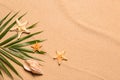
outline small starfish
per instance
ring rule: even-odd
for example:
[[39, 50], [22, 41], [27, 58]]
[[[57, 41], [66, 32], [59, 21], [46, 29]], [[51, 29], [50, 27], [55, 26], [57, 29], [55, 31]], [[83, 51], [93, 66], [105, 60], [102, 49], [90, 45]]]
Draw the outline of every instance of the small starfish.
[[58, 55], [52, 59], [54, 59], [58, 61], [58, 65], [60, 66], [62, 61], [63, 60], [67, 61], [67, 59], [68, 58], [64, 57], [65, 51], [59, 52], [60, 51], [56, 51], [56, 55]]
[[10, 31], [16, 31], [18, 35], [18, 40], [21, 36], [23, 32], [24, 33], [29, 34], [30, 32], [30, 31], [26, 29], [26, 26], [28, 22], [26, 20], [24, 23], [20, 23], [18, 19], [16, 19], [17, 26], [12, 28]]
[[36, 42], [35, 44], [31, 46], [34, 50], [34, 52], [39, 51], [42, 46], [40, 44]]

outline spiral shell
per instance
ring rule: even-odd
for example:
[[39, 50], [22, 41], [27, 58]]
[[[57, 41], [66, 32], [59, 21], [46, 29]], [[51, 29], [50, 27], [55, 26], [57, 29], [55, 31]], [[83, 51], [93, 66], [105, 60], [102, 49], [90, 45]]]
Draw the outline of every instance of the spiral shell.
[[34, 74], [38, 74], [42, 75], [43, 74], [41, 68], [41, 66], [40, 66], [38, 61], [30, 59], [29, 60], [25, 60], [25, 63], [27, 63], [23, 66], [25, 70], [26, 70], [33, 73]]

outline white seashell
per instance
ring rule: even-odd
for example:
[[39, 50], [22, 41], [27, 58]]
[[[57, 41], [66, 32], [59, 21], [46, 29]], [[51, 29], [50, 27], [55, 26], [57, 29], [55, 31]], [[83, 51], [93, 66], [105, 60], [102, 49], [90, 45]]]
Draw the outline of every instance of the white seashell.
[[28, 65], [25, 65], [23, 66], [25, 70], [30, 71], [31, 71], [31, 70]]
[[26, 64], [25, 66], [24, 64], [24, 69], [31, 72], [35, 74], [43, 74], [40, 68], [41, 68], [38, 61], [30, 59], [31, 60], [25, 60]]
[[31, 69], [32, 73], [38, 74], [42, 74], [41, 70], [39, 66], [33, 64], [32, 66], [31, 64]]

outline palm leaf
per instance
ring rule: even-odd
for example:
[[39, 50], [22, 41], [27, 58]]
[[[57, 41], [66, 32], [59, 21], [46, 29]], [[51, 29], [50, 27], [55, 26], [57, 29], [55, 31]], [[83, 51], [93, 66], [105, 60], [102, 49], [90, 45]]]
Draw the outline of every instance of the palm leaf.
[[8, 58], [20, 66], [23, 66], [22, 63], [21, 63], [13, 57], [7, 52], [1, 49], [0, 48], [0, 53], [1, 53]]
[[[13, 40], [17, 37], [17, 34], [16, 34], [12, 36], [0, 43], [0, 47], [1, 46], [8, 43]], [[34, 28], [38, 23], [36, 23], [28, 27], [28, 29]], [[25, 12], [25, 14], [20, 17], [22, 17], [26, 14]]]
[[7, 65], [8, 65], [9, 68], [17, 75], [22, 79], [23, 79], [20, 75], [12, 65], [10, 62], [1, 55], [0, 54], [0, 59]]
[[[30, 58], [41, 61], [44, 61], [42, 60], [37, 58], [30, 55], [23, 51], [20, 51], [16, 49], [9, 49], [16, 52], [22, 54], [27, 57]], [[27, 58], [26, 57], [26, 59], [27, 59]]]
[[42, 61], [44, 61], [35, 57], [31, 56], [28, 54], [22, 51], [21, 52], [22, 54], [28, 57], [36, 60]]
[[31, 29], [35, 27], [38, 23], [37, 21], [36, 23], [35, 23], [32, 25], [28, 27], [27, 28], [27, 29]]
[[33, 40], [31, 41], [30, 41], [18, 44], [13, 45], [10, 47], [23, 47], [35, 44], [36, 42], [39, 43], [44, 41], [46, 40]]
[[15, 14], [7, 21], [0, 27], [0, 32], [2, 32], [2, 31], [12, 19], [20, 12], [18, 12]]
[[14, 49], [4, 49], [4, 50], [14, 56], [24, 60], [27, 59], [28, 59], [28, 58], [21, 54], [20, 55], [17, 51], [17, 55]]
[[0, 69], [0, 74], [3, 79], [4, 79], [3, 75], [1, 70]]
[[17, 34], [16, 34], [12, 36], [0, 43], [0, 47], [1, 46], [10, 42], [16, 38], [17, 36]]
[[[34, 51], [30, 49], [26, 48], [16, 47], [14, 47], [14, 49], [18, 49], [17, 50], [26, 52], [30, 53], [34, 53]], [[42, 51], [38, 51], [35, 53], [40, 54], [45, 54], [47, 52]]]
[[30, 34], [22, 38], [20, 38], [20, 39], [13, 42], [3, 47], [8, 47], [14, 44], [18, 43], [31, 37], [35, 35], [37, 35], [43, 32], [44, 31], [38, 31], [40, 32], [36, 32], [32, 34]]
[[35, 53], [40, 54], [45, 54], [47, 52], [43, 51], [38, 51]]
[[[6, 28], [6, 29], [2, 34], [1, 32], [0, 39], [2, 39], [8, 32], [16, 23], [16, 21], [14, 21], [10, 26]], [[26, 13], [24, 14], [17, 19], [20, 20]], [[16, 14], [17, 16], [17, 13]]]
[[26, 48], [22, 48], [18, 47], [20, 48], [14, 47], [10, 47], [9, 49], [13, 48], [19, 51], [23, 51], [29, 53], [34, 53], [34, 51], [30, 49]]
[[0, 59], [0, 66], [7, 75], [13, 80], [13, 76], [12, 75], [6, 67]]
[[[26, 59], [24, 60], [31, 58], [36, 60], [43, 61], [44, 63], [44, 61], [38, 58], [34, 57], [29, 54], [28, 54], [24, 51], [19, 50], [15, 49], [11, 49], [11, 48], [9, 49], [15, 52], [20, 53], [16, 56], [15, 54], [15, 56], [22, 59]], [[40, 51], [40, 54], [44, 54], [45, 52], [44, 51]], [[21, 55], [19, 54], [23, 54], [24, 56], [24, 57]], [[26, 56], [26, 57], [25, 58], [25, 56]]]
[[0, 22], [0, 26], [2, 24], [11, 13], [10, 11]]
[[[23, 67], [23, 64], [19, 61], [20, 60], [15, 58], [19, 58], [23, 60], [29, 59], [33, 59], [41, 61], [44, 61], [42, 60], [37, 58], [32, 56], [33, 55], [28, 54], [30, 53], [34, 53], [35, 52], [31, 49], [26, 48], [24, 47], [29, 46], [35, 44], [37, 42], [39, 43], [44, 41], [46, 40], [38, 40], [40, 39], [28, 41], [22, 43], [22, 41], [27, 40], [30, 38], [43, 32], [43, 31], [36, 32], [25, 36], [20, 38], [21, 39], [16, 39], [18, 35], [16, 34], [12, 35], [9, 37], [5, 39], [3, 39], [8, 33], [11, 28], [15, 26], [16, 22], [14, 19], [17, 15], [19, 12], [16, 13], [9, 18], [8, 17], [10, 16], [11, 12], [9, 13], [2, 19], [1, 18], [0, 25], [0, 54], [1, 52], [0, 57], [0, 68], [3, 70], [0, 70], [0, 74], [2, 77], [2, 71], [4, 71], [12, 80], [13, 78], [13, 77], [11, 73], [12, 72], [8, 70], [11, 69], [16, 75], [22, 79], [23, 79], [14, 67], [7, 59], [8, 59], [20, 66]], [[35, 26], [39, 23], [38, 22], [33, 24], [32, 25], [27, 27], [27, 29], [31, 29], [36, 27]], [[39, 51], [35, 53], [41, 54], [43, 54], [46, 52], [42, 51]], [[24, 17], [26, 13], [24, 14], [19, 17], [18, 18], [19, 21], [22, 17]], [[6, 68], [8, 67], [9, 69]], [[7, 22], [6, 20], [7, 18]]]

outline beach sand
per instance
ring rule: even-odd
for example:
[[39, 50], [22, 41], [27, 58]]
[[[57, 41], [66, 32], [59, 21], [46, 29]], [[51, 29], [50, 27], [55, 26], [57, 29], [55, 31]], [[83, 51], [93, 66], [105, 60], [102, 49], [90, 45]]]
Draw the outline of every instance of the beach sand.
[[[34, 23], [38, 21], [39, 21], [39, 23], [35, 29], [31, 30], [31, 32], [33, 32], [39, 30], [43, 30], [44, 32], [38, 36], [32, 38], [35, 39], [39, 38], [42, 39], [46, 39], [48, 40], [43, 43], [42, 42], [43, 48], [41, 48], [47, 52], [47, 54], [43, 55], [34, 55], [37, 57], [45, 61], [46, 62], [39, 62], [43, 65], [42, 68], [44, 75], [40, 76], [33, 76], [25, 71], [20, 67], [15, 64], [14, 65], [17, 69], [20, 74], [24, 77], [24, 80], [120, 80], [120, 63], [119, 65], [120, 59], [120, 4], [119, 6], [120, 1], [118, 0], [0, 0], [0, 18], [4, 17], [9, 11], [13, 11], [13, 13], [19, 11], [20, 9], [20, 15], [25, 12], [28, 12], [26, 16], [20, 21], [23, 21], [28, 20], [30, 24]], [[68, 61], [63, 61], [61, 65], [62, 66], [58, 66], [57, 61], [56, 61], [52, 59], [56, 54], [56, 50], [60, 51], [64, 50], [66, 53], [65, 55], [68, 59]], [[20, 80], [16, 75], [14, 76], [15, 80]], [[11, 80], [5, 75], [4, 75], [6, 80]]]

